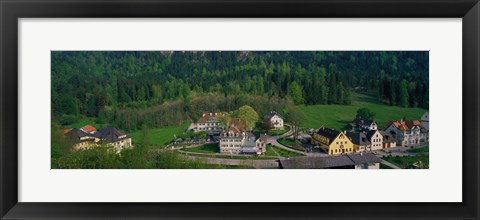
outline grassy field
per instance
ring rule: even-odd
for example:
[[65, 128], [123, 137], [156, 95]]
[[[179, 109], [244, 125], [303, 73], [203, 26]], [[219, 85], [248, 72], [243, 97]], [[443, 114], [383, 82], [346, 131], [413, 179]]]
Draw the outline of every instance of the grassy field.
[[270, 147], [274, 148], [274, 149], [280, 156], [285, 157], [290, 157], [303, 156], [305, 155], [297, 153], [290, 151], [286, 150], [276, 147], [270, 146], [272, 145], [267, 145], [267, 151], [269, 146]]
[[352, 105], [321, 105], [299, 106], [300, 110], [305, 114], [305, 120], [303, 123], [303, 127], [317, 129], [323, 125], [334, 129], [343, 130], [345, 126], [353, 120], [358, 109], [365, 107], [370, 109], [376, 114], [375, 118], [380, 129], [384, 129], [386, 126], [386, 122], [390, 120], [398, 120], [405, 116], [408, 119], [415, 119], [420, 120], [420, 118], [427, 110], [419, 108], [405, 108], [394, 106], [389, 106], [378, 102], [372, 97], [364, 94], [354, 93], [352, 91]]
[[424, 168], [428, 169], [429, 165], [429, 157], [424, 155], [419, 155], [421, 156], [402, 156], [404, 157], [396, 156], [395, 157], [391, 156], [383, 157], [382, 159], [389, 162], [402, 168], [412, 168], [412, 165], [417, 162], [420, 161], [424, 164], [425, 167]]
[[267, 134], [271, 136], [276, 136], [281, 135], [287, 133], [290, 129], [290, 127], [288, 126], [284, 126], [285, 129], [283, 130], [269, 130], [267, 131], [262, 129], [258, 127], [257, 127], [253, 129], [253, 133], [257, 135], [264, 134], [266, 133]]
[[218, 153], [220, 151], [219, 147], [220, 146], [216, 143], [212, 144], [208, 144], [197, 147], [184, 149], [182, 150], [189, 152], [206, 153]]
[[[148, 132], [148, 136], [150, 140], [150, 145], [153, 146], [165, 146], [171, 142], [174, 138], [174, 135], [178, 135], [183, 133], [188, 127], [190, 123], [186, 122], [182, 124], [177, 126], [172, 126], [161, 128], [149, 129]], [[142, 137], [142, 131], [141, 130], [131, 133], [133, 145], [136, 142], [140, 142], [140, 138]]]
[[102, 127], [106, 127], [109, 125], [105, 124], [100, 124], [96, 123], [96, 122], [95, 118], [93, 118], [82, 116], [78, 121], [70, 125], [65, 126], [65, 127], [72, 128], [80, 128], [86, 125], [90, 125], [98, 129]]
[[273, 150], [271, 145], [267, 145], [266, 148], [265, 156], [272, 156], [276, 157], [278, 156]]

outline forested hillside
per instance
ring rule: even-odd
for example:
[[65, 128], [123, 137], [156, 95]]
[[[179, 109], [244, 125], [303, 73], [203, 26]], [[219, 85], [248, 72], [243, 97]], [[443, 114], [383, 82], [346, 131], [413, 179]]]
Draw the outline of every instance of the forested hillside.
[[290, 105], [338, 104], [347, 105], [351, 104], [351, 91], [359, 90], [375, 94], [378, 100], [386, 104], [404, 107], [419, 107], [428, 109], [428, 67], [429, 61], [428, 52], [288, 52], [284, 51], [266, 52], [241, 52], [231, 51], [215, 52], [157, 52], [153, 51], [137, 52], [68, 52], [52, 51], [52, 118], [65, 125], [80, 115], [96, 118], [125, 129], [137, 129], [143, 126], [156, 127], [179, 123], [187, 119], [197, 117], [204, 111], [226, 111], [235, 109], [244, 104], [252, 105], [261, 115], [273, 109], [282, 109]]

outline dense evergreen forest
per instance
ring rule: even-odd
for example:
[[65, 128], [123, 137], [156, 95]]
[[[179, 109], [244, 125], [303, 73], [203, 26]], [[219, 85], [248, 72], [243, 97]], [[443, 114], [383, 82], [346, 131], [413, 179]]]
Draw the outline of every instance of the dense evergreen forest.
[[97, 118], [100, 122], [107, 123], [129, 130], [145, 127], [159, 127], [173, 124], [200, 116], [202, 112], [229, 111], [246, 104], [253, 106], [261, 115], [273, 109], [284, 109], [291, 105], [339, 104], [350, 105], [352, 91], [363, 91], [373, 94], [384, 104], [406, 107], [420, 107], [428, 109], [429, 53], [412, 51], [404, 52], [316, 52], [312, 51], [294, 52], [281, 51], [265, 52], [228, 51], [176, 52], [165, 51], [121, 52], [67, 52], [53, 51], [51, 60], [52, 98], [52, 118], [62, 124], [69, 124], [81, 115]]

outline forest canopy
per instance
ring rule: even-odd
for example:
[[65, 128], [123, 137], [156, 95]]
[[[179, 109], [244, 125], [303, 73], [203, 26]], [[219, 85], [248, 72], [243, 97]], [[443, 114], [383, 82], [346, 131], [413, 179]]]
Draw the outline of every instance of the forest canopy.
[[200, 115], [202, 111], [230, 111], [244, 105], [250, 105], [261, 115], [273, 109], [284, 109], [291, 105], [339, 104], [348, 106], [351, 102], [351, 92], [359, 90], [374, 94], [378, 100], [386, 104], [395, 106], [428, 108], [429, 62], [429, 54], [425, 51], [410, 51], [394, 52], [372, 51], [356, 52], [328, 51], [324, 52], [312, 51], [220, 51], [154, 51], [130, 52], [114, 51], [110, 52], [94, 51], [52, 51], [51, 67], [52, 92], [52, 115], [55, 120], [60, 120], [67, 124], [69, 119], [79, 116], [94, 117], [126, 129], [138, 129], [144, 126], [155, 127], [168, 125]]

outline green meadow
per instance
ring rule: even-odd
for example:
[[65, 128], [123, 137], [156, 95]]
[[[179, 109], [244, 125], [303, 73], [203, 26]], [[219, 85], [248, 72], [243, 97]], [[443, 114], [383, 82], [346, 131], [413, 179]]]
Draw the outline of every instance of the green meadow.
[[357, 110], [364, 107], [368, 108], [375, 113], [375, 119], [378, 123], [379, 129], [385, 129], [387, 121], [392, 120], [399, 120], [404, 117], [408, 119], [415, 119], [420, 120], [420, 117], [428, 110], [419, 108], [406, 108], [395, 106], [391, 106], [383, 104], [377, 101], [371, 96], [352, 92], [352, 105], [313, 105], [307, 106], [303, 105], [298, 107], [305, 115], [302, 127], [317, 129], [323, 125], [334, 129], [343, 130], [347, 124], [351, 122], [355, 118]]
[[[184, 133], [184, 132], [188, 127], [190, 123], [188, 122], [184, 122], [183, 124], [174, 126], [170, 126], [161, 128], [156, 128], [147, 130], [148, 133], [147, 138], [149, 138], [149, 142], [151, 146], [157, 147], [160, 146], [165, 146], [174, 140], [174, 135], [180, 135]], [[142, 137], [143, 136], [142, 131], [143, 133], [142, 129], [131, 133], [133, 143], [138, 143]]]

